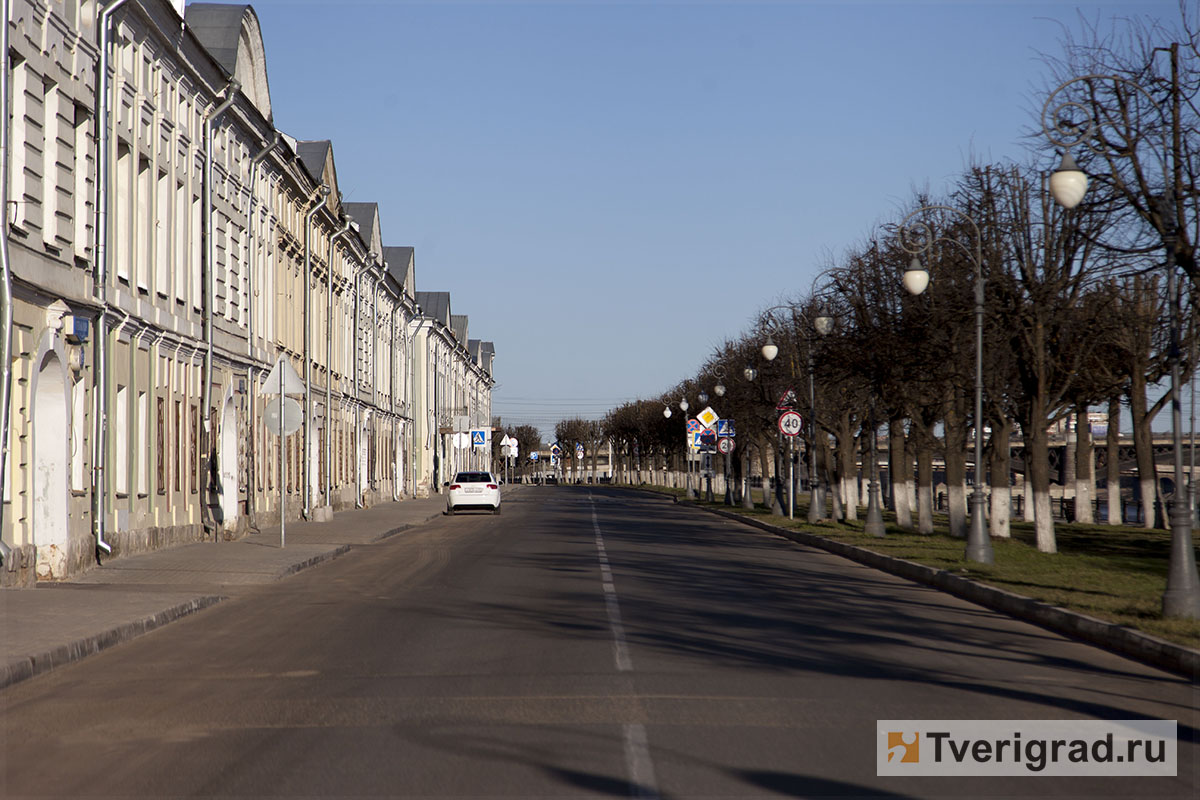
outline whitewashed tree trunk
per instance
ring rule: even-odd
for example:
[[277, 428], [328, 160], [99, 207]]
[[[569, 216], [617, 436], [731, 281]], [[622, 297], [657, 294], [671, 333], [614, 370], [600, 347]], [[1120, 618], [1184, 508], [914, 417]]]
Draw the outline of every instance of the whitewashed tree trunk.
[[1037, 546], [1039, 551], [1049, 553], [1056, 553], [1056, 539], [1054, 531], [1049, 491], [1037, 491], [1034, 496], [1035, 508], [1035, 526]]

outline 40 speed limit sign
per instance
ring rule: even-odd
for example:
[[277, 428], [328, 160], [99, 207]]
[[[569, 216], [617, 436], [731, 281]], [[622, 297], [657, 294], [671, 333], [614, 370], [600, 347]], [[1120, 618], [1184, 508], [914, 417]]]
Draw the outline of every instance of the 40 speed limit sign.
[[798, 412], [789, 410], [780, 415], [778, 422], [778, 430], [786, 436], [795, 437], [801, 432], [803, 425], [803, 421], [801, 416]]

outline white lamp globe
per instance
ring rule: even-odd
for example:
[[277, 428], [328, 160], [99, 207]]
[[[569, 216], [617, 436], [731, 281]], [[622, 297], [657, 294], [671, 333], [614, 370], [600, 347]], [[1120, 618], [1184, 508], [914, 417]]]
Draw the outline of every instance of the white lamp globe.
[[1052, 196], [1059, 205], [1067, 209], [1073, 209], [1081, 202], [1088, 188], [1088, 180], [1086, 175], [1075, 163], [1069, 152], [1064, 152], [1062, 161], [1058, 169], [1051, 173], [1049, 180], [1049, 189]]
[[918, 259], [914, 257], [909, 267], [905, 272], [903, 276], [903, 284], [906, 290], [911, 294], [915, 296], [923, 293], [927, 287], [929, 282], [929, 274], [920, 263]]

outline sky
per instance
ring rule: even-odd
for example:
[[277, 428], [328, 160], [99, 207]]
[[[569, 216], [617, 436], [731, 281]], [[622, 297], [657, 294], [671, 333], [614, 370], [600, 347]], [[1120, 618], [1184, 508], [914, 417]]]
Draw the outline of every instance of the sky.
[[746, 331], [759, 310], [809, 290], [816, 275], [896, 215], [917, 188], [941, 192], [971, 162], [1027, 161], [1048, 72], [1042, 55], [1059, 55], [1064, 30], [1079, 32], [1081, 18], [1103, 24], [1118, 16], [1178, 21], [1178, 0], [997, 2], [970, 1], [578, 2], [407, 2], [403, 0], [258, 0], [275, 125], [297, 139], [330, 139], [345, 201], [379, 203], [384, 245], [415, 247], [416, 284], [421, 291], [450, 291], [453, 313], [469, 315], [469, 336], [495, 342], [493, 413], [507, 424], [534, 424], [548, 434], [561, 417], [596, 418], [628, 400], [658, 396], [695, 372], [721, 343]]

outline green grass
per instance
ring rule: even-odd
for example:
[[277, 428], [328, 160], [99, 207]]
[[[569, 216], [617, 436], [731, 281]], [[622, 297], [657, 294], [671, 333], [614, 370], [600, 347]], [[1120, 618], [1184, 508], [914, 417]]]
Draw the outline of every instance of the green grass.
[[[887, 536], [881, 539], [864, 534], [862, 522], [807, 524], [807, 504], [796, 506], [794, 520], [774, 515], [760, 504], [752, 511], [737, 506], [726, 507], [718, 500], [715, 506], [874, 551], [956, 573], [1028, 597], [1125, 626], [1184, 645], [1200, 648], [1200, 620], [1164, 620], [1160, 609], [1169, 565], [1170, 531], [1116, 526], [1055, 523], [1058, 554], [1040, 553], [1036, 548], [1033, 524], [1013, 521], [1011, 539], [993, 539], [994, 565], [971, 564], [964, 559], [965, 539], [950, 537], [944, 516], [930, 536], [898, 529], [893, 516], [885, 513]], [[658, 489], [681, 497], [682, 490]]]

